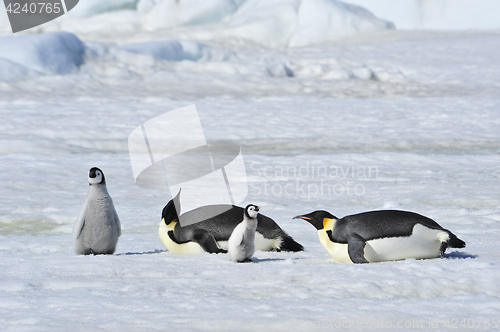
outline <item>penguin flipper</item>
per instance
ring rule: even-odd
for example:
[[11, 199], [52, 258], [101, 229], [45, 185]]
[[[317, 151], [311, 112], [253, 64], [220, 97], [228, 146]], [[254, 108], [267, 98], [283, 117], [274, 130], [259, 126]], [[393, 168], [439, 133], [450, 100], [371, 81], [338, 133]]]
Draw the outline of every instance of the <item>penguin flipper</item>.
[[348, 254], [350, 258], [353, 263], [369, 263], [369, 262], [364, 256], [364, 250], [366, 243], [365, 241], [360, 235], [356, 234], [352, 234], [348, 236]]
[[87, 199], [84, 204], [77, 220], [74, 225], [73, 232], [73, 237], [74, 239], [78, 239], [79, 238], [84, 227], [86, 214], [88, 204]]
[[216, 240], [212, 233], [202, 229], [197, 229], [193, 231], [192, 237], [193, 241], [199, 244], [206, 252], [211, 253], [227, 253], [227, 251], [219, 247]]
[[235, 238], [234, 244], [235, 243], [237, 247], [241, 246], [244, 243], [245, 237], [243, 233], [239, 238]]
[[167, 233], [169, 237], [173, 242], [177, 244], [181, 244], [180, 241], [179, 243], [175, 237], [173, 230], [169, 230], [171, 231], [167, 231], [169, 232]]
[[121, 235], [121, 223], [117, 213], [115, 209], [114, 210], [115, 224], [117, 228], [117, 233], [119, 238]]

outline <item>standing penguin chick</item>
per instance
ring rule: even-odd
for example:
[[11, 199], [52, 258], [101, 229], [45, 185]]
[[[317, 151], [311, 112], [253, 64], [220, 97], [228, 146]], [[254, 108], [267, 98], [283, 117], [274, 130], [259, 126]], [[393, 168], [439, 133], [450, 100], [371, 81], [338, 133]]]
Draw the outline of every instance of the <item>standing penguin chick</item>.
[[243, 221], [235, 227], [228, 241], [228, 255], [233, 262], [250, 262], [255, 249], [254, 244], [255, 234], [257, 226], [257, 216], [259, 211], [259, 207], [251, 204], [245, 208], [244, 212]]
[[73, 230], [74, 246], [74, 250], [77, 255], [100, 254], [113, 254], [115, 250], [118, 239], [121, 235], [121, 226], [120, 221], [113, 204], [112, 200], [107, 191], [105, 178], [103, 173], [98, 167], [92, 167], [89, 172], [89, 193]]

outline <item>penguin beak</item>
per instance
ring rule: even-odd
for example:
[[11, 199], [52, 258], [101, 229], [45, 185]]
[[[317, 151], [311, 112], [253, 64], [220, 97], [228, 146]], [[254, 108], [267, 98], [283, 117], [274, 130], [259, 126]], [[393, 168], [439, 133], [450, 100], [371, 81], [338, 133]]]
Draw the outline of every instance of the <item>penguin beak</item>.
[[308, 221], [312, 220], [311, 219], [311, 218], [304, 216], [296, 216], [292, 219], [302, 219]]

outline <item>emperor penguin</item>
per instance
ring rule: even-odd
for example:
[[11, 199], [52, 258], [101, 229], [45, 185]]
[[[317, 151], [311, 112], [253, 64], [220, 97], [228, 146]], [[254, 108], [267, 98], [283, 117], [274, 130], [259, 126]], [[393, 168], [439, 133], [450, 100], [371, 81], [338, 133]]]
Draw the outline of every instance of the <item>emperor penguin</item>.
[[244, 209], [243, 221], [235, 227], [228, 241], [228, 254], [232, 262], [250, 262], [255, 250], [254, 242], [257, 225], [257, 216], [259, 211], [259, 207], [255, 205], [250, 204]]
[[102, 254], [113, 254], [115, 250], [118, 239], [121, 235], [121, 224], [111, 198], [107, 190], [105, 177], [102, 171], [96, 167], [92, 167], [89, 172], [89, 192], [80, 214], [74, 226], [73, 232], [74, 244], [74, 250], [77, 255]]
[[317, 229], [320, 241], [323, 246], [334, 260], [342, 262], [365, 263], [398, 260], [403, 260], [408, 258], [425, 259], [443, 257], [447, 247], [458, 248], [463, 248], [466, 244], [447, 229], [442, 228], [438, 223], [429, 218], [413, 212], [394, 210], [382, 210], [378, 211], [372, 211], [346, 216], [340, 219], [325, 211], [315, 211], [311, 213], [294, 217], [294, 219], [304, 219]]
[[[162, 217], [158, 231], [159, 237], [162, 243], [171, 253], [182, 254], [219, 253], [227, 253], [227, 242], [235, 227], [241, 222], [244, 208], [233, 205], [206, 205], [180, 215], [180, 192], [162, 209]], [[273, 219], [262, 214], [257, 214], [257, 227], [255, 237], [255, 250], [270, 251], [291, 251], [295, 252], [303, 250], [303, 246], [297, 242], [283, 230], [279, 226]], [[183, 218], [194, 221], [191, 225], [182, 226], [179, 220], [179, 215]], [[213, 210], [223, 210], [223, 213], [213, 216]]]

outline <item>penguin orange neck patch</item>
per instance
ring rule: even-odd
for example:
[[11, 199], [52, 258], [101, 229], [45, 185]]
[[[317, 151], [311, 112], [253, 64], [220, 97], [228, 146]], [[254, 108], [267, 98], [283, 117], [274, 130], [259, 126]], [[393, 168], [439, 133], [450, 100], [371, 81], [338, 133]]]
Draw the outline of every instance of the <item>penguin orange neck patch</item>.
[[174, 219], [172, 220], [167, 224], [164, 217], [163, 219], [162, 217], [162, 223], [165, 223], [167, 225], [172, 225], [170, 224], [175, 225], [178, 221], [178, 219]]
[[328, 228], [329, 228], [329, 223], [335, 220], [336, 219], [324, 218], [323, 221], [323, 229]]

